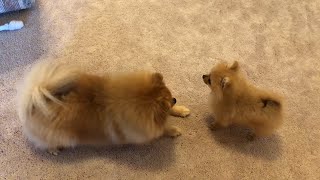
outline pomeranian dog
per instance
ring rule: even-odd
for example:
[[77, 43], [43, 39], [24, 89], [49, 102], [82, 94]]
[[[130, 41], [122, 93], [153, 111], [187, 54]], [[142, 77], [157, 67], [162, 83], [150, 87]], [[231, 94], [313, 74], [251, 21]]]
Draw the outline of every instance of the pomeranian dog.
[[212, 94], [211, 99], [213, 114], [215, 121], [212, 123], [210, 128], [213, 130], [225, 127], [227, 127], [232, 124], [242, 125], [250, 128], [254, 131], [248, 134], [247, 139], [252, 140], [257, 136], [267, 136], [272, 134], [282, 123], [282, 98], [278, 95], [265, 90], [259, 89], [248, 83], [239, 71], [239, 65], [236, 60], [230, 67], [225, 63], [219, 63], [212, 69], [210, 74], [203, 75], [203, 80], [211, 89]]
[[188, 108], [175, 105], [176, 99], [172, 97], [170, 90], [167, 88], [160, 73], [155, 73], [143, 72], [101, 76], [89, 74], [78, 69], [55, 63], [41, 62], [32, 67], [18, 91], [18, 113], [21, 120], [24, 132], [28, 138], [35, 146], [46, 150], [53, 155], [57, 155], [61, 148], [73, 147], [77, 145], [97, 145], [120, 144], [136, 144], [147, 143], [162, 136], [166, 136], [175, 137], [181, 135], [180, 128], [167, 124], [167, 116], [170, 114], [175, 116], [186, 117], [190, 112]]

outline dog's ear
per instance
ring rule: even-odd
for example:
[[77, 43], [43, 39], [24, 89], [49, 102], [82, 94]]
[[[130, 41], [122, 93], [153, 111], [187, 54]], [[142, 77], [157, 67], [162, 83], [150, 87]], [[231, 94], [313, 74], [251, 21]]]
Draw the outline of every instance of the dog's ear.
[[210, 85], [211, 85], [210, 75], [203, 75], [202, 77], [205, 84]]
[[230, 68], [231, 70], [236, 71], [239, 69], [239, 65], [238, 61], [234, 61]]
[[152, 81], [154, 84], [161, 85], [163, 84], [163, 78], [162, 74], [158, 73], [153, 73], [152, 76]]
[[229, 77], [224, 77], [221, 81], [220, 85], [221, 83], [221, 88], [224, 90], [225, 89], [231, 84], [230, 79]]

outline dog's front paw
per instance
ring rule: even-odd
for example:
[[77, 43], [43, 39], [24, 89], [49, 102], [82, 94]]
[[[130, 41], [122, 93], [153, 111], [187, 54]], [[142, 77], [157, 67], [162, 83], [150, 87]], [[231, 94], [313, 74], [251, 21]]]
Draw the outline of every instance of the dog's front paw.
[[182, 133], [181, 134], [181, 129], [175, 126], [170, 126], [166, 128], [164, 134], [167, 136], [172, 137], [176, 137], [181, 135]]
[[214, 131], [218, 130], [222, 128], [220, 124], [216, 123], [212, 123], [209, 125], [209, 130], [210, 128], [213, 132]]
[[183, 106], [180, 106], [180, 116], [182, 117], [186, 117], [190, 115], [190, 111], [187, 107]]
[[187, 107], [183, 106], [180, 106], [176, 105], [172, 107], [171, 111], [171, 115], [182, 117], [188, 117], [186, 116], [190, 115], [190, 111]]
[[62, 151], [62, 148], [50, 148], [46, 151], [50, 154], [56, 156]]
[[248, 133], [246, 137], [248, 141], [254, 141], [256, 138], [256, 134], [254, 133]]

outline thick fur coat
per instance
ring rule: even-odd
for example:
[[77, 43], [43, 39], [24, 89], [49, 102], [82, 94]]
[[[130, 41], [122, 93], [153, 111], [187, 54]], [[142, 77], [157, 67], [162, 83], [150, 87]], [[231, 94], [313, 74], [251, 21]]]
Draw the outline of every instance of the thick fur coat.
[[76, 68], [55, 63], [44, 62], [40, 62], [32, 68], [19, 88], [18, 93], [18, 113], [23, 125], [24, 131], [28, 138], [38, 147], [49, 150], [52, 154], [57, 154], [59, 148], [72, 147], [78, 145], [119, 144], [137, 144], [146, 143], [157, 138], [164, 135], [173, 136], [181, 135], [180, 128], [168, 125], [166, 117], [170, 114], [185, 117], [191, 112], [183, 106], [175, 106], [176, 100], [172, 96], [170, 91], [164, 83], [162, 75], [158, 73], [142, 72], [100, 76], [86, 73]]
[[283, 107], [282, 98], [278, 95], [267, 90], [259, 89], [248, 83], [239, 70], [239, 65], [236, 60], [230, 67], [225, 63], [220, 63], [213, 67], [210, 74], [203, 75], [203, 80], [210, 88], [212, 92], [211, 101], [211, 107], [215, 120], [211, 128], [216, 129], [220, 127], [227, 127], [232, 124], [244, 125], [253, 129], [253, 133], [248, 136], [251, 140], [256, 136], [264, 136], [272, 134], [282, 123], [282, 115]]

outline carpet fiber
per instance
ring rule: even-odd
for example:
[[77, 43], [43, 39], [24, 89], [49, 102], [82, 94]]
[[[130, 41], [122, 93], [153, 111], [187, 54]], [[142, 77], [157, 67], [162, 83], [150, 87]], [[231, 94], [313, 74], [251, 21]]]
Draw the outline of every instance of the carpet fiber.
[[[26, 26], [20, 31], [0, 33], [0, 179], [83, 179], [226, 179], [320, 179], [320, 93], [320, 2], [316, 0], [191, 0], [147, 0], [143, 1], [131, 0], [93, 0], [60, 0], [52, 1], [38, 0], [32, 10], [0, 16], [1, 24], [13, 19], [23, 20]], [[98, 148], [82, 147], [66, 150], [56, 157], [35, 149], [22, 134], [20, 122], [17, 116], [15, 103], [16, 83], [37, 59], [42, 59], [80, 65], [87, 70], [94, 73], [145, 70], [157, 71], [163, 73], [165, 80], [180, 104], [188, 106], [192, 111], [192, 115], [185, 119], [170, 117], [169, 121], [181, 127], [183, 135], [177, 139], [163, 138], [148, 145]], [[208, 102], [209, 89], [202, 81], [202, 74], [207, 73], [213, 65], [222, 60], [232, 61], [237, 59], [248, 79], [258, 86], [277, 91], [286, 97], [285, 121], [283, 127], [272, 136], [251, 142], [245, 140], [247, 130], [237, 127], [233, 127], [215, 132], [209, 130], [208, 125], [212, 120], [209, 113]]]

